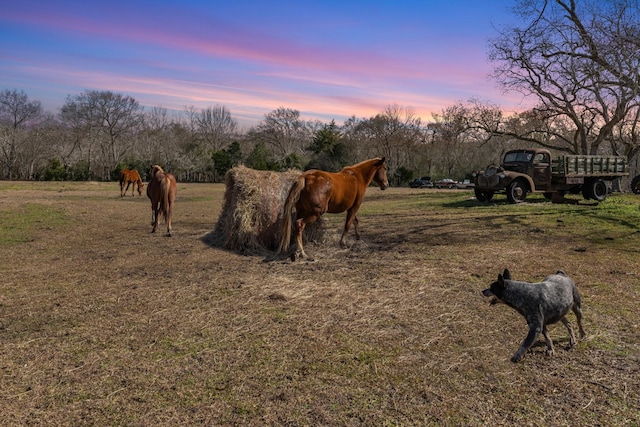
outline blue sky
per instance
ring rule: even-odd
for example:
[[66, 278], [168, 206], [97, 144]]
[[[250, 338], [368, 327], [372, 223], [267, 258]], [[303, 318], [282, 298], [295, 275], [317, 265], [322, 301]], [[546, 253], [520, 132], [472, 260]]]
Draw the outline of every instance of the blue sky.
[[495, 103], [506, 111], [523, 110], [523, 100], [518, 94], [504, 94], [488, 76], [492, 66], [487, 60], [487, 40], [501, 27], [515, 20], [510, 11], [516, 0], [384, 1], [264, 1], [236, 0], [224, 2], [204, 1], [119, 1], [103, 2], [66, 0], [50, 1], [23, 0], [5, 3], [0, 11], [0, 89], [24, 90], [30, 98], [41, 101], [45, 109], [56, 114], [67, 98], [87, 90], [106, 90], [131, 95], [144, 106], [183, 110], [186, 105], [201, 108], [223, 104], [244, 127], [255, 124], [279, 106], [299, 110], [303, 118], [341, 123], [350, 116], [371, 117], [393, 104], [412, 108], [416, 114], [429, 122], [432, 113], [469, 98]]

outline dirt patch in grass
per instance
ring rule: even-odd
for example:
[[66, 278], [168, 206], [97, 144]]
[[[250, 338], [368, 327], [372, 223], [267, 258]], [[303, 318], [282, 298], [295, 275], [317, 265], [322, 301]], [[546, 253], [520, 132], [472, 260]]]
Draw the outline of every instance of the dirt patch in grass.
[[[174, 217], [174, 237], [150, 234], [150, 204], [144, 196], [120, 198], [117, 183], [0, 184], [0, 227], [15, 223], [24, 203], [46, 215], [54, 213], [47, 225], [33, 219], [21, 229], [29, 238], [0, 245], [0, 401], [5, 425], [377, 425], [637, 425], [640, 421], [640, 316], [636, 307], [640, 290], [638, 196], [614, 196], [597, 206], [555, 205], [533, 197], [526, 205], [478, 204], [468, 191], [370, 189], [359, 215], [363, 239], [342, 250], [337, 246], [344, 215], [326, 215], [328, 237], [322, 245], [307, 245], [316, 262], [265, 262], [264, 256], [247, 256], [208, 244], [223, 202], [224, 185], [179, 184]], [[492, 306], [479, 294], [506, 266], [518, 280], [536, 281], [560, 268], [575, 279], [583, 296], [586, 339], [567, 352], [568, 337], [562, 324], [550, 327], [557, 355], [547, 358], [542, 337], [519, 365], [509, 361], [528, 330], [520, 315], [503, 305]]]

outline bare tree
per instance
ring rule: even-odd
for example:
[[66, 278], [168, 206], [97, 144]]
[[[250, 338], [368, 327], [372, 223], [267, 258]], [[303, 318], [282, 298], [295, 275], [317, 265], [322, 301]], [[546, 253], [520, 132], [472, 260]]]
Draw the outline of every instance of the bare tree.
[[142, 109], [133, 97], [108, 91], [96, 91], [88, 90], [81, 94], [68, 97], [61, 111], [62, 117], [68, 122], [82, 129], [85, 137], [96, 142], [101, 155], [102, 167], [102, 179], [108, 179], [110, 173], [130, 150], [134, 141], [133, 137], [142, 122]]
[[192, 106], [184, 108], [190, 121], [192, 130], [196, 139], [201, 142], [205, 150], [210, 152], [217, 151], [228, 146], [232, 141], [237, 131], [238, 125], [236, 120], [232, 118], [230, 111], [224, 106], [219, 106], [209, 107], [198, 111]]
[[[193, 165], [192, 169], [210, 173], [216, 175], [216, 170], [214, 158], [215, 153], [229, 146], [237, 136], [238, 125], [236, 120], [232, 118], [230, 111], [224, 106], [216, 106], [198, 110], [193, 106], [186, 106], [185, 110], [192, 136], [192, 142], [188, 144], [186, 153], [192, 160]], [[214, 179], [218, 180], [220, 178], [215, 175]]]
[[257, 143], [264, 143], [274, 154], [283, 167], [302, 167], [301, 157], [305, 155], [307, 149], [311, 144], [316, 125], [305, 121], [301, 119], [299, 111], [282, 107], [279, 108], [265, 115], [264, 121], [257, 125], [250, 133], [252, 139]]
[[432, 157], [435, 161], [435, 172], [450, 177], [462, 177], [477, 169], [495, 161], [496, 154], [502, 151], [505, 138], [495, 134], [503, 119], [502, 111], [496, 106], [473, 99], [465, 103], [460, 102], [451, 106], [444, 108], [441, 113], [433, 113], [434, 121], [428, 125], [428, 133], [431, 144]]
[[35, 125], [36, 120], [40, 118], [42, 114], [42, 109], [40, 101], [30, 101], [24, 91], [10, 90], [3, 90], [0, 94], [0, 147], [3, 163], [2, 161], [3, 176], [8, 179], [13, 179], [16, 172], [16, 164], [20, 155], [20, 149], [30, 136], [29, 127]]
[[468, 131], [472, 128], [472, 116], [468, 108], [463, 103], [459, 103], [442, 110], [441, 114], [433, 113], [434, 122], [429, 125], [430, 133], [433, 141], [432, 156], [438, 166], [439, 171], [446, 177], [452, 177], [455, 170], [462, 164], [466, 164], [470, 163], [474, 152], [471, 148]]
[[420, 153], [416, 148], [423, 145], [424, 137], [424, 129], [420, 118], [416, 116], [412, 108], [404, 107], [395, 104], [387, 106], [381, 113], [366, 120], [362, 120], [357, 126], [357, 130], [361, 137], [362, 141], [366, 141], [363, 153], [365, 157], [383, 156], [387, 158], [390, 168], [394, 170], [401, 166], [405, 166], [414, 162]]
[[51, 113], [43, 113], [39, 119], [39, 124], [35, 127], [29, 130], [30, 135], [25, 141], [20, 153], [21, 157], [20, 164], [22, 164], [20, 178], [32, 180], [37, 178], [40, 171], [45, 168], [49, 160], [59, 157], [63, 160], [63, 164], [67, 165], [62, 156], [58, 155], [60, 147], [59, 146], [64, 140], [64, 135], [61, 131], [60, 124]]
[[161, 164], [168, 168], [170, 164], [175, 163], [178, 152], [177, 145], [178, 142], [174, 131], [184, 128], [177, 117], [172, 117], [166, 108], [158, 107], [152, 107], [142, 115], [144, 118], [142, 128], [138, 135], [135, 153], [143, 160], [155, 164]]
[[638, 4], [636, 0], [618, 0], [607, 2], [596, 0], [519, 0], [515, 9], [526, 24], [522, 27], [511, 27], [500, 32], [499, 36], [490, 41], [490, 58], [495, 64], [494, 76], [505, 90], [516, 91], [537, 99], [538, 106], [523, 117], [522, 133], [514, 131], [515, 127], [500, 130], [526, 141], [536, 142], [548, 148], [574, 153], [595, 154], [602, 148], [604, 142], [611, 142], [613, 129], [633, 113], [640, 94], [640, 24]]

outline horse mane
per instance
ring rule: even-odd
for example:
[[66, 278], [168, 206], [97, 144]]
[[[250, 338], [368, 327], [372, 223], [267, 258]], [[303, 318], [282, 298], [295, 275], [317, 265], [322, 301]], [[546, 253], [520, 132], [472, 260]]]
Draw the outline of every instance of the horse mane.
[[158, 173], [164, 173], [164, 171], [161, 166], [157, 165], [153, 165], [151, 169], [152, 169], [152, 176], [154, 176]]
[[382, 158], [384, 157], [375, 157], [375, 158], [364, 160], [360, 162], [353, 165], [347, 166], [342, 169], [343, 170], [359, 169], [359, 168], [374, 162], [378, 162], [384, 159]]
[[[382, 162], [386, 161], [384, 157], [378, 157], [366, 160], [365, 160], [353, 165], [344, 167], [339, 173], [356, 173], [362, 176], [368, 186], [375, 173], [378, 168], [372, 169], [369, 171], [367, 171], [368, 168], [376, 163]], [[365, 176], [363, 175], [364, 170], [371, 175]]]

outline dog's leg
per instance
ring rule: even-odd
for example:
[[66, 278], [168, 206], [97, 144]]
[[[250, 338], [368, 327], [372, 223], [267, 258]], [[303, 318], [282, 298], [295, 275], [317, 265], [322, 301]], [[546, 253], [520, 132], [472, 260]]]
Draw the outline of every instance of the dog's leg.
[[511, 361], [515, 363], [521, 360], [530, 347], [532, 346], [536, 338], [541, 331], [540, 326], [535, 324], [530, 324], [529, 327], [530, 327], [529, 332], [522, 344], [516, 353], [512, 356]]
[[582, 313], [581, 306], [578, 304], [574, 303], [572, 309], [575, 315], [576, 315], [578, 327], [580, 332], [580, 338], [583, 339], [586, 337], [586, 334], [583, 327], [582, 322]]
[[567, 317], [563, 317], [559, 320], [564, 324], [568, 331], [570, 338], [569, 348], [573, 348], [575, 345], [576, 341], [574, 332], [572, 327], [570, 323], [566, 318]]
[[547, 347], [546, 354], [548, 356], [553, 356], [555, 353], [553, 343], [548, 334], [548, 330], [546, 325], [544, 325], [542, 331], [543, 336], [544, 336]]

